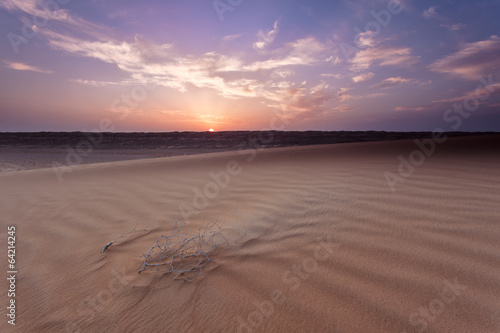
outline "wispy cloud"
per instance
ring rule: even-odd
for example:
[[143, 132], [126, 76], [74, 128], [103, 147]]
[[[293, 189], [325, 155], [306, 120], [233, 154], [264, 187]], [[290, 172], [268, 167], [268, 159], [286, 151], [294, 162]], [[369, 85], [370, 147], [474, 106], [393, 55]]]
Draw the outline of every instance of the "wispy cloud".
[[[268, 48], [273, 44], [278, 33], [278, 21], [275, 21], [271, 30], [257, 32], [258, 40], [252, 45], [259, 52], [257, 61], [244, 61], [240, 57], [221, 54], [217, 52], [206, 52], [199, 54], [180, 54], [172, 44], [156, 44], [139, 36], [123, 40], [114, 38], [115, 33], [108, 29], [71, 15], [67, 10], [60, 8], [53, 11], [50, 18], [61, 26], [69, 29], [54, 29], [47, 27], [40, 30], [40, 35], [46, 38], [50, 47], [63, 52], [83, 57], [96, 59], [115, 66], [130, 77], [117, 82], [76, 79], [72, 81], [87, 85], [102, 86], [116, 84], [143, 84], [165, 86], [185, 93], [191, 86], [212, 89], [221, 96], [231, 99], [246, 98], [263, 98], [272, 101], [278, 101], [293, 84], [283, 80], [294, 75], [294, 66], [309, 66], [320, 62], [326, 58], [324, 45], [312, 37], [295, 40], [268, 52]], [[10, 11], [24, 13], [30, 15], [43, 15], [43, 0], [0, 0], [0, 6]], [[15, 69], [46, 71], [32, 66], [14, 64]], [[226, 42], [240, 38], [243, 34], [223, 36], [222, 40]]]
[[458, 31], [466, 27], [466, 25], [462, 23], [457, 23], [459, 24], [441, 24], [440, 27], [442, 27], [450, 31]]
[[[268, 59], [256, 61], [245, 61], [237, 57], [213, 52], [209, 52], [199, 55], [179, 55], [174, 46], [169, 44], [158, 45], [153, 43], [146, 43], [138, 37], [132, 41], [84, 40], [49, 31], [45, 34], [51, 47], [62, 51], [81, 56], [100, 60], [113, 65], [131, 76], [118, 84], [143, 84], [163, 86], [186, 93], [191, 86], [212, 89], [221, 96], [229, 99], [252, 98], [266, 100], [269, 106], [287, 110], [294, 114], [302, 112], [311, 112], [319, 116], [320, 113], [311, 111], [321, 109], [321, 104], [332, 98], [342, 101], [348, 99], [349, 95], [342, 90], [337, 96], [326, 86], [316, 86], [309, 89], [304, 83], [299, 86], [292, 82], [286, 80], [295, 75], [295, 67], [310, 66], [324, 61], [327, 47], [312, 37], [293, 41], [273, 50], [269, 55], [258, 55]], [[79, 80], [81, 84], [106, 85], [111, 83], [86, 80]], [[205, 119], [202, 121], [219, 122], [224, 120]]]
[[374, 93], [365, 95], [361, 96], [364, 98], [371, 98], [384, 97], [388, 95], [387, 93]]
[[52, 70], [48, 70], [18, 62], [16, 62], [4, 61], [5, 67], [15, 70], [26, 71], [32, 71], [42, 73], [49, 74], [53, 72]]
[[[422, 6], [399, 0], [393, 2], [405, 8], [405, 13], [393, 17], [389, 26], [384, 26], [383, 0], [341, 1], [309, 5], [311, 10], [305, 10], [319, 24], [310, 24], [304, 20], [295, 21], [297, 7], [271, 4], [262, 4], [273, 21], [256, 20], [244, 15], [245, 8], [241, 6], [231, 14], [233, 21], [221, 26], [216, 13], [207, 16], [202, 7], [193, 10], [184, 1], [166, 5], [157, 1], [140, 5], [124, 2], [95, 1], [51, 6], [47, 24], [34, 28], [35, 34], [19, 62], [5, 62], [0, 59], [0, 67], [10, 76], [28, 74], [12, 70], [48, 73], [64, 64], [65, 75], [51, 75], [51, 85], [71, 81], [70, 89], [80, 89], [81, 94], [98, 90], [100, 96], [112, 96], [118, 90], [130, 91], [135, 85], [154, 86], [160, 91], [149, 95], [139, 108], [153, 112], [144, 119], [169, 117], [178, 122], [230, 122], [227, 117], [234, 116], [234, 124], [246, 118], [253, 127], [276, 107], [297, 120], [304, 119], [326, 127], [335, 121], [365, 116], [397, 118], [394, 111], [423, 111], [465, 98], [462, 81], [456, 80], [427, 89], [418, 89], [419, 101], [405, 103], [401, 93], [410, 91], [431, 83], [430, 79], [441, 73], [475, 81], [479, 76], [500, 73], [500, 39], [494, 22], [489, 22], [487, 6], [451, 6], [443, 1]], [[5, 12], [10, 21], [4, 25], [4, 35], [10, 31], [20, 35], [22, 25], [34, 16], [42, 16], [47, 0], [0, 0], [0, 10]], [[98, 102], [104, 111], [109, 103], [98, 96], [89, 96], [86, 111]], [[470, 10], [477, 17], [485, 17], [485, 25], [478, 28], [467, 19]], [[377, 22], [381, 31], [372, 31], [363, 24], [370, 21]], [[351, 117], [335, 115], [331, 113], [348, 111], [357, 109]], [[440, 48], [425, 34], [439, 35]], [[489, 103], [498, 105], [499, 97], [494, 96]], [[349, 15], [349, 8], [359, 15], [358, 19]], [[30, 83], [32, 89], [39, 89], [37, 81]], [[81, 89], [85, 84], [99, 89]], [[487, 39], [486, 31], [496, 35]], [[59, 101], [51, 101], [51, 105], [62, 105]], [[37, 49], [31, 55], [28, 49]]]
[[403, 85], [403, 84], [418, 83], [419, 83], [419, 81], [415, 79], [409, 79], [401, 77], [390, 77], [376, 84], [371, 86], [371, 88], [375, 88], [384, 89], [390, 88]]
[[273, 29], [267, 32], [262, 31], [262, 30], [258, 32], [257, 37], [258, 37], [258, 41], [253, 44], [253, 47], [258, 50], [262, 50], [269, 46], [274, 40], [278, 32], [278, 21], [275, 21], [274, 26], [273, 24]]
[[343, 87], [345, 88], [341, 88], [337, 93], [337, 98], [339, 102], [344, 102], [350, 99], [351, 99], [352, 95], [347, 92], [351, 90], [351, 88]]
[[370, 30], [360, 33], [357, 37], [357, 46], [361, 48], [368, 47], [374, 47], [376, 42], [375, 37], [376, 33]]
[[322, 58], [319, 56], [328, 48], [313, 37], [307, 37], [309, 38], [300, 39], [296, 41], [289, 43], [284, 47], [274, 52], [276, 54], [281, 54], [281, 56], [277, 56], [267, 60], [262, 61], [258, 61], [244, 67], [244, 70], [251, 71], [275, 69], [275, 68], [296, 65], [310, 65], [319, 62]]
[[[121, 83], [128, 84], [155, 84], [176, 89], [182, 92], [186, 91], [188, 83], [201, 88], [206, 87], [217, 90], [221, 95], [229, 97], [243, 97], [256, 95], [251, 88], [255, 88], [255, 81], [242, 79], [229, 81], [223, 79], [223, 73], [233, 71], [241, 71], [242, 63], [238, 59], [225, 56], [212, 52], [206, 53], [200, 56], [176, 56], [170, 45], [157, 45], [153, 44], [147, 45], [137, 40], [131, 43], [127, 42], [97, 41], [88, 41], [52, 33], [50, 35], [49, 45], [56, 49], [82, 56], [97, 59], [115, 65], [120, 69], [130, 74], [130, 79]], [[153, 60], [148, 59], [154, 54]]]
[[200, 114], [198, 113], [194, 116], [199, 120], [207, 123], [214, 124], [226, 124], [231, 122], [229, 120], [226, 116], [220, 115], [206, 114], [208, 113]]
[[322, 77], [331, 78], [337, 79], [340, 79], [344, 77], [344, 75], [340, 74], [327, 73], [323, 73], [319, 75]]
[[161, 114], [170, 118], [181, 119], [185, 120], [189, 120], [194, 119], [194, 116], [185, 112], [183, 112], [179, 110], [158, 110], [157, 112]]
[[479, 96], [485, 96], [489, 97], [493, 95], [500, 95], [500, 83], [493, 83], [465, 93], [459, 96], [437, 100], [432, 103], [449, 103], [460, 102], [466, 100], [467, 98], [471, 98], [475, 99]]
[[417, 112], [428, 111], [437, 109], [439, 108], [435, 105], [422, 105], [424, 106], [409, 107], [405, 107], [399, 106], [401, 107], [396, 107], [394, 110], [399, 112], [404, 111], [410, 111]]
[[353, 75], [352, 79], [354, 83], [358, 83], [361, 82], [366, 81], [374, 77], [374, 73], [371, 72], [363, 74], [354, 76]]
[[381, 66], [395, 66], [404, 67], [413, 65], [419, 62], [419, 57], [413, 56], [411, 53], [411, 49], [407, 47], [385, 47], [381, 46], [362, 50], [355, 55], [351, 61], [353, 70], [366, 70], [373, 64], [377, 64]]
[[436, 6], [432, 6], [423, 12], [423, 17], [427, 19], [439, 18], [440, 17], [436, 10], [437, 8]]
[[343, 59], [341, 57], [337, 56], [331, 56], [326, 59], [326, 62], [330, 62], [334, 65], [337, 65], [343, 62]]
[[280, 69], [273, 71], [271, 74], [271, 78], [279, 79], [283, 79], [294, 76], [295, 73], [291, 70], [285, 70]]
[[169, 120], [200, 123], [201, 122], [213, 125], [228, 124], [233, 122], [235, 120], [223, 115], [217, 115], [206, 113], [203, 114], [197, 113], [194, 114], [185, 112], [178, 110], [157, 110], [157, 112], [163, 116], [168, 117]]
[[500, 70], [500, 36], [493, 35], [487, 40], [466, 44], [457, 52], [436, 61], [428, 67], [433, 71], [440, 73], [450, 74], [470, 80], [477, 80], [479, 76], [489, 74], [494, 72]]
[[332, 89], [328, 84], [323, 82], [316, 86], [309, 88], [309, 89], [303, 86], [288, 90], [289, 95], [287, 99], [286, 106], [281, 108], [290, 113], [292, 119], [299, 121], [322, 118], [327, 116], [332, 112], [348, 111], [344, 106], [329, 107], [326, 103], [330, 101], [337, 102], [343, 102], [350, 98], [350, 96], [347, 92], [349, 88], [342, 88], [339, 90]]
[[223, 37], [223, 40], [226, 41], [231, 41], [239, 38], [244, 35], [242, 34], [236, 34], [232, 35], [228, 35]]
[[94, 86], [99, 86], [114, 85], [118, 84], [117, 82], [107, 81], [99, 81], [91, 80], [77, 79], [73, 79], [72, 81], [77, 83]]
[[[113, 30], [103, 25], [90, 22], [79, 17], [72, 16], [69, 10], [57, 4], [56, 6], [45, 0], [0, 0], [0, 7], [1, 7], [11, 12], [28, 14], [29, 16], [41, 18], [45, 19], [53, 24], [58, 24], [61, 28], [82, 34], [86, 34], [98, 38], [108, 38], [113, 32]], [[36, 31], [40, 30], [40, 27], [33, 26], [32, 28]], [[24, 17], [24, 15], [20, 15], [20, 19]], [[44, 30], [47, 30], [46, 26]]]
[[434, 19], [443, 22], [447, 22], [442, 24], [438, 26], [446, 29], [450, 31], [458, 31], [466, 27], [466, 25], [462, 23], [454, 23], [450, 22], [450, 18], [448, 18], [437, 13], [437, 6], [433, 6], [423, 12], [423, 17], [426, 19]]

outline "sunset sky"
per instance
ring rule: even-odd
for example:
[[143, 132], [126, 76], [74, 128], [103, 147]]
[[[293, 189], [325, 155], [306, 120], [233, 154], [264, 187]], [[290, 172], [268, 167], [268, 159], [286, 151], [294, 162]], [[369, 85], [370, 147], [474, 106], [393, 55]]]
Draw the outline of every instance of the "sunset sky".
[[257, 130], [273, 129], [294, 130], [377, 130], [400, 131], [419, 130], [500, 131], [500, 0], [461, 1], [355, 0], [326, 1], [312, 0], [194, 0], [186, 1], [152, 0], [137, 1], [125, 0], [0, 0], [0, 131], [78, 131], [98, 129], [102, 119], [109, 119], [117, 131], [156, 131]]

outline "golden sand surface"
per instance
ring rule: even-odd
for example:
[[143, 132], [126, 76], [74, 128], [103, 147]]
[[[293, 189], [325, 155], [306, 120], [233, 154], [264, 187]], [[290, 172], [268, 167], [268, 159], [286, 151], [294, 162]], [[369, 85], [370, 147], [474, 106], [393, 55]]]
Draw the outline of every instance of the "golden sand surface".
[[[0, 284], [2, 309], [0, 332], [397, 332], [499, 333], [500, 325], [500, 136], [449, 138], [445, 143], [423, 142], [424, 152], [413, 140], [279, 148], [76, 165], [59, 182], [51, 168], [0, 173], [0, 235], [2, 251], [6, 252], [7, 226], [16, 226], [16, 326], [7, 324], [6, 307], [9, 282], [4, 278]], [[210, 255], [212, 260], [192, 283], [174, 279], [174, 275], [151, 271], [138, 272], [146, 254], [160, 235], [167, 235], [178, 229], [175, 220], [189, 233], [209, 223], [217, 221], [230, 245], [217, 248]], [[113, 242], [103, 254], [102, 247]]]

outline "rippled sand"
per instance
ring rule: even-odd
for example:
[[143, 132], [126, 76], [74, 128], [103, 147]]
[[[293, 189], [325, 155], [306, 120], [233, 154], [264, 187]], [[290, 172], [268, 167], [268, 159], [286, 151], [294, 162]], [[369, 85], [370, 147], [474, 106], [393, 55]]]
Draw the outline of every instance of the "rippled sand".
[[[427, 158], [407, 178], [398, 173], [399, 155], [408, 160], [417, 147], [413, 141], [360, 143], [207, 154], [76, 166], [59, 183], [52, 169], [0, 173], [1, 240], [7, 239], [7, 225], [17, 225], [18, 274], [16, 302], [18, 306], [15, 330], [2, 319], [1, 332], [398, 332], [500, 332], [500, 136], [469, 138], [455, 138], [436, 146], [436, 152]], [[175, 230], [175, 219], [187, 230], [194, 231], [212, 221], [218, 221], [231, 245], [217, 250], [211, 256], [217, 263], [210, 263], [193, 283], [174, 280], [172, 275], [139, 271], [142, 257], [159, 237]], [[388, 171], [401, 177], [391, 188], [385, 179]], [[112, 244], [103, 255], [100, 250], [111, 240]], [[2, 290], [8, 290], [5, 278], [0, 285]]]

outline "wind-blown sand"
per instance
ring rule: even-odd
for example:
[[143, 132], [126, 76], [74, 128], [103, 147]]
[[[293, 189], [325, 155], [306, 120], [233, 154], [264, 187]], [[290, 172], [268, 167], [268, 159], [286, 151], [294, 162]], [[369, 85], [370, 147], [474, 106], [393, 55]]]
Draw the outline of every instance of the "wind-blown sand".
[[[0, 332], [407, 332], [500, 332], [500, 136], [467, 138], [454, 138], [436, 147], [436, 152], [391, 191], [384, 174], [387, 170], [396, 174], [401, 154], [406, 160], [417, 147], [413, 141], [362, 143], [269, 149], [253, 153], [231, 152], [75, 166], [60, 184], [50, 168], [0, 174], [1, 245], [6, 253], [7, 225], [16, 225], [17, 270], [16, 293], [16, 327], [7, 324], [6, 311], [8, 283], [4, 278], [0, 284], [3, 313]], [[217, 250], [201, 276], [193, 282], [174, 281], [172, 276], [138, 271], [142, 263], [140, 256], [148, 251], [159, 236], [175, 230], [175, 218], [184, 223], [181, 209], [198, 208], [189, 218], [189, 231], [212, 221], [219, 221], [232, 246]], [[211, 175], [232, 171], [228, 185], [215, 187]], [[208, 205], [194, 193], [205, 191], [209, 191]], [[115, 241], [103, 255], [100, 250], [110, 241]], [[6, 256], [2, 255], [2, 267], [6, 267]]]

